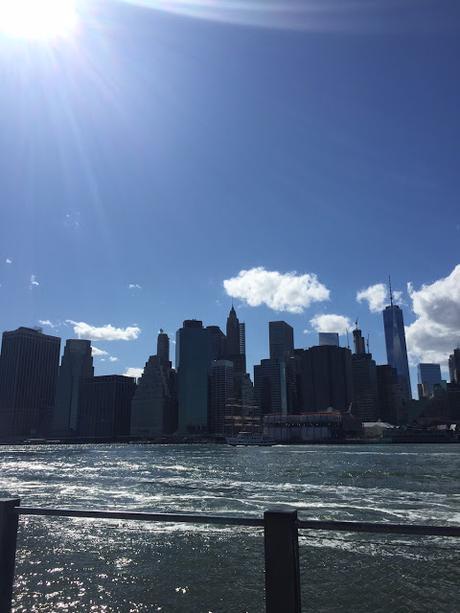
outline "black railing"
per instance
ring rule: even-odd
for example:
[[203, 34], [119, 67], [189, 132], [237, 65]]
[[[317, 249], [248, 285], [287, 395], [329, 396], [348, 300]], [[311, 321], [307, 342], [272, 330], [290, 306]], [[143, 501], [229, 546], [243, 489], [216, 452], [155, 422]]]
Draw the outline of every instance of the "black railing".
[[147, 512], [21, 507], [19, 499], [0, 499], [0, 613], [10, 613], [12, 604], [19, 515], [103, 519], [155, 522], [230, 525], [264, 528], [265, 558], [265, 600], [267, 613], [300, 613], [301, 609], [298, 529], [321, 531], [332, 531], [454, 537], [460, 538], [460, 526], [414, 525], [344, 521], [298, 520], [297, 510], [291, 507], [282, 507], [265, 511], [263, 518], [231, 515], [217, 515], [178, 513], [153, 513]]

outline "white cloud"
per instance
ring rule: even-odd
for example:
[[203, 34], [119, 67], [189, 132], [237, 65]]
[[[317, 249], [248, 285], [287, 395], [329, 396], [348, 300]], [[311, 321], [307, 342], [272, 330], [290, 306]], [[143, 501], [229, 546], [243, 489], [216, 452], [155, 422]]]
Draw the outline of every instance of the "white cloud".
[[[390, 301], [388, 287], [383, 283], [379, 283], [357, 292], [356, 298], [357, 302], [361, 303], [364, 301], [368, 301], [369, 308], [372, 313], [381, 313]], [[393, 291], [393, 299], [395, 303], [401, 304], [402, 300], [402, 291]]]
[[54, 328], [58, 327], [57, 324], [53, 324], [49, 319], [45, 320], [39, 320], [38, 323], [42, 326], [51, 327], [49, 328]]
[[256, 307], [263, 304], [276, 311], [284, 311], [292, 313], [302, 313], [313, 302], [319, 302], [329, 300], [330, 292], [325, 285], [319, 282], [317, 276], [312, 273], [299, 274], [295, 272], [281, 273], [277, 271], [269, 271], [262, 267], [256, 267], [248, 270], [241, 270], [236, 277], [224, 280], [223, 284], [226, 292], [231, 297], [240, 299], [251, 307]]
[[123, 376], [139, 378], [141, 377], [144, 369], [142, 368], [129, 367], [126, 370], [123, 374]]
[[137, 326], [129, 326], [125, 328], [117, 328], [109, 324], [102, 326], [94, 326], [85, 322], [78, 322], [71, 320], [65, 320], [73, 326], [74, 333], [80, 338], [86, 338], [92, 340], [112, 341], [121, 340], [129, 341], [136, 340], [141, 332], [141, 329]]
[[130, 283], [128, 286], [129, 289], [142, 289], [142, 286], [136, 283]]
[[316, 314], [310, 321], [310, 323], [316, 332], [336, 332], [341, 335], [346, 334], [347, 330], [352, 329], [352, 322], [348, 317], [336, 314]]
[[8, 264], [12, 264], [13, 262], [14, 261], [10, 258], [6, 258], [5, 263]]
[[92, 356], [95, 357], [100, 357], [107, 356], [108, 354], [108, 352], [104, 350], [102, 350], [94, 346], [92, 346]]
[[357, 292], [356, 299], [359, 303], [366, 301], [368, 302], [370, 311], [374, 313], [381, 312], [385, 307], [387, 303], [387, 297], [388, 293], [386, 285], [381, 283], [370, 286], [366, 289], [363, 289]]
[[98, 358], [102, 362], [108, 361], [113, 362], [117, 362], [118, 358], [114, 356], [109, 355], [107, 351], [100, 349], [94, 346], [92, 346], [92, 356]]
[[30, 283], [29, 288], [32, 289], [33, 287], [37, 287], [40, 285], [35, 274], [32, 274], [30, 277]]
[[449, 355], [455, 347], [460, 346], [460, 264], [446, 277], [438, 280], [428, 285], [423, 285], [419, 290], [415, 290], [412, 284], [408, 283], [408, 292], [412, 302], [412, 309], [416, 317], [416, 321], [406, 327], [406, 336], [410, 359], [413, 364], [419, 362], [433, 362], [445, 365]]

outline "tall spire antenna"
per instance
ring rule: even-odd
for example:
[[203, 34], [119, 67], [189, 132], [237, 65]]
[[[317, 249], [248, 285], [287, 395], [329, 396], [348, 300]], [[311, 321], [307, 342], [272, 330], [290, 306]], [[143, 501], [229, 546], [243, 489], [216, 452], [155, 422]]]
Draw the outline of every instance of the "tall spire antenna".
[[393, 306], [393, 296], [391, 282], [391, 276], [389, 276], [389, 287], [390, 301], [390, 305]]
[[347, 327], [346, 332], [347, 344], [347, 348], [350, 349], [349, 336], [349, 331]]

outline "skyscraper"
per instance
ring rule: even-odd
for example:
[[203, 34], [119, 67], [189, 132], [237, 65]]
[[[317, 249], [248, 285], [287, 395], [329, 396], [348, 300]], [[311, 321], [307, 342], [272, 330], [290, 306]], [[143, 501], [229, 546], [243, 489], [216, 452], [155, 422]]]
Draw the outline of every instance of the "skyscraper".
[[393, 303], [393, 298], [390, 284], [390, 305], [384, 309], [383, 314], [387, 359], [389, 365], [396, 369], [399, 379], [400, 379], [403, 392], [407, 399], [412, 398], [407, 351], [403, 315], [401, 308]]
[[131, 405], [131, 435], [145, 437], [157, 437], [166, 434], [171, 434], [177, 430], [177, 411], [176, 372], [172, 368], [169, 359], [169, 336], [161, 329], [157, 338], [157, 354], [148, 358], [141, 377], [139, 378]]
[[240, 338], [240, 354], [246, 356], [246, 332], [245, 323], [243, 322], [239, 322]]
[[41, 330], [21, 327], [16, 330], [3, 332], [0, 360], [0, 436], [25, 436], [45, 434], [49, 426], [55, 399], [61, 338], [43, 334]]
[[169, 348], [170, 350], [169, 341], [168, 333], [167, 335], [161, 328], [157, 338], [157, 355], [161, 363], [165, 365], [165, 366], [169, 365]]
[[68, 339], [65, 346], [58, 377], [55, 406], [54, 407], [51, 431], [56, 435], [64, 436], [77, 433], [78, 419], [80, 386], [82, 379], [94, 377], [94, 371], [91, 344], [90, 340]]
[[147, 437], [155, 437], [163, 435], [167, 431], [168, 416], [174, 409], [172, 396], [169, 385], [168, 374], [168, 369], [164, 367], [165, 354], [162, 359], [159, 355], [150, 356], [145, 366], [143, 373], [138, 382], [131, 404], [131, 425], [130, 432], [132, 436]]
[[227, 355], [238, 355], [240, 352], [240, 330], [239, 321], [237, 317], [233, 304], [228, 316], [226, 326], [226, 351]]
[[286, 361], [294, 349], [294, 342], [293, 329], [290, 325], [283, 321], [271, 321], [269, 324], [269, 343], [270, 359], [275, 360], [277, 359]]
[[365, 346], [365, 341], [363, 336], [362, 335], [362, 331], [356, 326], [356, 327], [353, 331], [353, 336], [355, 352], [356, 355], [364, 354], [366, 353]]
[[259, 365], [254, 365], [254, 399], [255, 403], [260, 409], [261, 415], [270, 414], [287, 414], [287, 400], [286, 369], [285, 362], [277, 359], [262, 359]]
[[225, 419], [229, 403], [233, 397], [234, 385], [234, 379], [233, 362], [226, 360], [214, 360], [211, 364], [209, 371], [209, 428], [212, 433], [223, 435], [225, 430]]
[[118, 375], [109, 375], [93, 377], [82, 381], [80, 393], [78, 428], [79, 435], [85, 437], [113, 438], [123, 436], [128, 436], [130, 432], [131, 402], [136, 388], [136, 382], [134, 378]]
[[226, 325], [225, 358], [233, 362], [235, 374], [244, 374], [246, 370], [245, 339], [245, 327], [243, 323], [240, 323], [233, 305], [232, 306], [228, 316]]
[[449, 367], [450, 383], [455, 384], [460, 384], [460, 348], [456, 348], [453, 352], [449, 357], [448, 363]]
[[319, 332], [319, 346], [332, 346], [339, 347], [339, 334], [335, 332]]
[[375, 421], [379, 418], [378, 401], [377, 376], [376, 364], [370, 353], [366, 353], [365, 348], [365, 342], [360, 329], [357, 326], [353, 332], [355, 351], [352, 357], [353, 397], [353, 408], [352, 413], [363, 422], [370, 422]]
[[408, 414], [407, 402], [408, 400], [402, 388], [401, 380], [398, 376], [396, 369], [388, 365], [379, 365], [376, 367], [377, 375], [379, 418], [383, 421], [393, 424], [397, 424], [406, 423]]
[[208, 372], [211, 360], [211, 337], [209, 331], [203, 327], [202, 321], [196, 320], [186, 320], [176, 334], [176, 361], [178, 392], [178, 430], [181, 434], [194, 433], [206, 433], [208, 428]]
[[442, 380], [441, 375], [441, 369], [440, 364], [426, 363], [420, 363], [417, 367], [418, 386], [417, 384], [419, 399], [432, 397], [435, 385], [440, 385]]
[[302, 406], [302, 412], [310, 412], [323, 411], [329, 408], [341, 411], [347, 410], [353, 398], [352, 363], [352, 357], [350, 349], [327, 345], [310, 347], [306, 350], [295, 350], [296, 359], [300, 361], [300, 391]]
[[206, 327], [207, 332], [210, 336], [211, 352], [211, 360], [218, 360], [222, 359], [225, 354], [226, 348], [226, 337], [218, 325], [211, 325]]

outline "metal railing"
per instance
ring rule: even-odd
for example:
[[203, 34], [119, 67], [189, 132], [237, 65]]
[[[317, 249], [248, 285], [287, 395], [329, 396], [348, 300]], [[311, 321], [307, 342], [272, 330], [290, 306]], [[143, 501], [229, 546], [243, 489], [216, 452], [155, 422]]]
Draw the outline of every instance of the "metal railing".
[[21, 507], [19, 499], [0, 499], [0, 613], [10, 613], [12, 604], [15, 568], [16, 549], [19, 515], [122, 520], [152, 522], [227, 525], [263, 528], [264, 532], [265, 566], [265, 600], [267, 613], [301, 613], [301, 608], [298, 530], [332, 531], [427, 536], [460, 537], [460, 526], [409, 525], [399, 524], [344, 521], [298, 520], [297, 510], [290, 507], [282, 507], [265, 511], [263, 518], [232, 515], [220, 515], [177, 513], [153, 513], [147, 512]]

